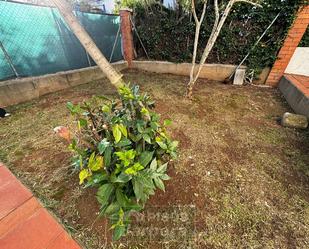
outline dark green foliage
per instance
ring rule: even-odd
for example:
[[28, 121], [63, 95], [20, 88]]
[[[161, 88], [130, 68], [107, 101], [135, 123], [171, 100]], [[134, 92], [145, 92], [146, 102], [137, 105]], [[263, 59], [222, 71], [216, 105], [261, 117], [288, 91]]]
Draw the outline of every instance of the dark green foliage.
[[[295, 13], [301, 4], [302, 0], [265, 0], [261, 3], [264, 8], [257, 8], [245, 3], [237, 3], [230, 14], [207, 61], [209, 63], [215, 63], [238, 64], [248, 52], [259, 37], [277, 14], [281, 12], [280, 16], [247, 60], [245, 64], [257, 72], [263, 68], [272, 65], [276, 57], [277, 53], [294, 18]], [[135, 22], [139, 33], [151, 59], [160, 60], [166, 60], [176, 62], [191, 62], [195, 26], [193, 18], [190, 18], [190, 13], [181, 9], [171, 10], [158, 5], [151, 6], [146, 9], [138, 4], [135, 9]], [[210, 2], [200, 35], [200, 40], [198, 50], [198, 60], [204, 48], [211, 31], [214, 19], [212, 2]], [[138, 49], [138, 54], [143, 57], [143, 52], [136, 41]], [[201, 10], [201, 6], [197, 6], [197, 10]]]
[[135, 211], [140, 211], [150, 196], [154, 194], [157, 188], [165, 190], [163, 181], [168, 180], [167, 169], [168, 161], [176, 156], [176, 149], [178, 142], [170, 140], [166, 134], [165, 128], [166, 120], [162, 126], [159, 121], [159, 115], [152, 111], [155, 102], [146, 94], [140, 96], [138, 86], [129, 87], [125, 86], [119, 89], [119, 100], [115, 101], [102, 97], [96, 97], [87, 102], [77, 105], [68, 102], [67, 107], [76, 118], [78, 127], [78, 131], [69, 148], [76, 154], [73, 159], [75, 168], [79, 171], [80, 184], [98, 188], [97, 199], [101, 206], [101, 214], [109, 218], [114, 230], [114, 239], [118, 239], [126, 232], [130, 219], [130, 214]]

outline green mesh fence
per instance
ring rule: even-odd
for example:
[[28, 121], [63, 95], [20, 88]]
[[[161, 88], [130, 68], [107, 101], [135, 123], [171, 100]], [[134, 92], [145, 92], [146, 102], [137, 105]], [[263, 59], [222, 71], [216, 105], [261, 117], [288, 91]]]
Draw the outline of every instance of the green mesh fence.
[[11, 78], [15, 77], [14, 71], [11, 68], [9, 64], [5, 58], [5, 56], [1, 48], [0, 50], [0, 80], [4, 78], [4, 79], [7, 78]]
[[[56, 8], [2, 1], [0, 0], [0, 46], [0, 70], [0, 80], [16, 77], [12, 66], [20, 77], [41, 75], [74, 69], [82, 68], [95, 65], [93, 61], [88, 55], [80, 43], [61, 17]], [[78, 19], [95, 42], [104, 55], [110, 60], [112, 50], [120, 24], [120, 17], [113, 15], [92, 14], [75, 11], [75, 13]], [[117, 61], [122, 59], [121, 44], [121, 38], [119, 35], [111, 62]]]

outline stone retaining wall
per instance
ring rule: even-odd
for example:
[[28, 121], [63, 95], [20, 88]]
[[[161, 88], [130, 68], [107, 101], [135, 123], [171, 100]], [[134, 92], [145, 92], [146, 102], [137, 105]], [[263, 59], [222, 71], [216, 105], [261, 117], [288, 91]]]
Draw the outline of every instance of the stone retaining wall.
[[[4, 107], [28, 101], [32, 99], [37, 98], [48, 93], [54, 92], [74, 86], [90, 82], [94, 80], [100, 79], [104, 77], [104, 76], [100, 69], [96, 66], [92, 67], [75, 70], [73, 70], [62, 72], [36, 77], [30, 77], [19, 79], [9, 80], [0, 82], [0, 107]], [[121, 61], [112, 64], [116, 69], [120, 71], [128, 67], [126, 61]]]
[[[172, 73], [170, 74], [189, 76], [191, 68], [191, 63], [174, 63], [163, 61], [133, 61], [132, 68], [134, 68], [157, 73]], [[229, 77], [236, 67], [235, 65], [215, 64], [205, 64], [202, 69], [200, 74], [200, 78], [206, 78], [210, 80], [222, 81], [228, 77]]]

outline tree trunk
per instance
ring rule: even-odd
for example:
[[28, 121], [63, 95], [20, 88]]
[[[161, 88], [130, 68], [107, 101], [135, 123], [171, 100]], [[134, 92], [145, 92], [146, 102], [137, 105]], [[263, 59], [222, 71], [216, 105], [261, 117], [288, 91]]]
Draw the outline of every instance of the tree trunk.
[[[187, 86], [186, 96], [190, 99], [192, 99], [192, 95], [193, 87], [196, 82], [198, 78], [202, 68], [210, 53], [214, 45], [223, 26], [234, 4], [238, 2], [242, 2], [249, 3], [255, 6], [260, 7], [261, 7], [259, 4], [252, 2], [249, 0], [229, 0], [221, 17], [219, 16], [218, 0], [214, 0], [215, 14], [215, 20], [214, 25], [212, 31], [202, 55], [198, 67], [197, 72], [195, 72], [195, 61], [197, 45], [194, 49], [192, 65], [190, 73], [190, 80]], [[196, 28], [196, 32], [200, 32], [200, 28]], [[198, 35], [196, 33], [195, 35], [195, 39], [198, 39]], [[195, 9], [193, 5], [193, 14], [195, 13]], [[192, 2], [194, 5], [194, 0]]]
[[192, 11], [192, 12], [195, 22], [195, 31], [194, 44], [192, 60], [192, 64], [190, 72], [190, 80], [187, 86], [186, 96], [191, 99], [192, 98], [192, 94], [194, 82], [194, 74], [196, 62], [197, 51], [199, 38], [201, 25], [203, 21], [206, 11], [207, 4], [207, 0], [204, 1], [202, 13], [200, 19], [198, 19], [195, 8], [195, 4], [194, 0], [191, 1], [192, 7], [191, 5]]
[[80, 24], [77, 19], [74, 15], [71, 8], [70, 4], [64, 0], [52, 0], [67, 24], [81, 43], [87, 52], [92, 58], [107, 77], [113, 85], [114, 85], [118, 88], [124, 84], [122, 78], [122, 74], [115, 70], [98, 48], [92, 39], [85, 30]]

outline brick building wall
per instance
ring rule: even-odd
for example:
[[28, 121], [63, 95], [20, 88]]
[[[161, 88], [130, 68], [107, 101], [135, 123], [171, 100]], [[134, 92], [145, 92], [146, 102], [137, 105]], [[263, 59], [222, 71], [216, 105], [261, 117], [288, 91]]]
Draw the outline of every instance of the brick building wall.
[[298, 12], [296, 18], [293, 23], [284, 42], [282, 47], [279, 52], [276, 60], [266, 81], [266, 84], [273, 86], [277, 86], [287, 67], [292, 57], [306, 30], [309, 23], [309, 5], [308, 5], [301, 8]]

